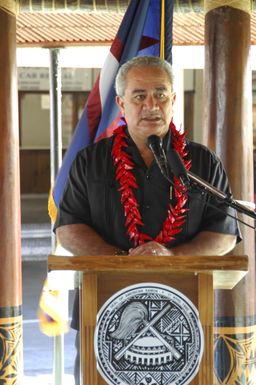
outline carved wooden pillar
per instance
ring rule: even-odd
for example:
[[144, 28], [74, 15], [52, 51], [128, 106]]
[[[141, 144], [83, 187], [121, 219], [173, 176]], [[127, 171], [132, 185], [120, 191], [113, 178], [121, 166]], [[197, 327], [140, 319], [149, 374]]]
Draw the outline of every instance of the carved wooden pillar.
[[[217, 1], [206, 0], [205, 35], [205, 115], [204, 142], [217, 153], [223, 162], [230, 181], [234, 198], [253, 202], [253, 141], [252, 118], [252, 89], [251, 72], [249, 66], [250, 34], [250, 1], [223, 1], [223, 6], [217, 6]], [[215, 364], [216, 384], [229, 384], [242, 383], [242, 377], [246, 379], [244, 383], [248, 383], [255, 380], [255, 373], [256, 367], [252, 370], [250, 363], [250, 355], [255, 355], [254, 349], [256, 340], [255, 293], [255, 266], [254, 231], [246, 226], [240, 225], [243, 235], [243, 241], [236, 249], [233, 254], [245, 254], [249, 256], [249, 275], [230, 293], [223, 291], [218, 291], [215, 311], [216, 317]], [[239, 216], [244, 220], [252, 224], [252, 220], [245, 216]]]
[[16, 17], [12, 10], [5, 8], [0, 2], [0, 119], [0, 216], [1, 220], [0, 229], [0, 343], [0, 383], [8, 385], [21, 383], [22, 369], [22, 345], [21, 288], [21, 259], [20, 236], [20, 194], [19, 171], [19, 142], [17, 96], [16, 59]]

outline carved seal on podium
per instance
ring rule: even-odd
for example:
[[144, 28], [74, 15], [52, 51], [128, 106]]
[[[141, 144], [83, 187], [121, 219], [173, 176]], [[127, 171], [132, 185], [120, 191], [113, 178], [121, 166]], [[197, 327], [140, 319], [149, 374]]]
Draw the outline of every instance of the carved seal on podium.
[[123, 384], [128, 385], [184, 385], [190, 383], [198, 371], [203, 351], [203, 333], [197, 310], [190, 300], [180, 292], [168, 286], [155, 283], [144, 283], [127, 287], [116, 293], [104, 304], [98, 313], [94, 344], [98, 370], [106, 382], [111, 385]]

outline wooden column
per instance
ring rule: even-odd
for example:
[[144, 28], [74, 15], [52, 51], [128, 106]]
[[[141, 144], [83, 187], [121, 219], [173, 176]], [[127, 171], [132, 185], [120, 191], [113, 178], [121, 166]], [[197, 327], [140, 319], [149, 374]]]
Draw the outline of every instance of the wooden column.
[[[205, 35], [205, 113], [204, 142], [217, 153], [223, 162], [230, 181], [234, 198], [253, 202], [253, 141], [252, 118], [252, 90], [251, 71], [249, 65], [250, 35], [250, 0], [232, 2], [223, 0], [223, 6], [216, 7], [216, 1], [206, 0]], [[249, 339], [254, 335], [254, 342], [256, 337], [255, 298], [255, 269], [254, 230], [242, 225], [243, 241], [236, 249], [233, 254], [245, 254], [249, 256], [249, 274], [232, 292], [218, 291], [216, 295], [215, 321], [217, 326], [216, 330], [215, 357], [216, 384], [229, 384], [240, 383], [242, 374], [246, 379], [246, 383], [255, 380], [255, 372], [250, 368], [249, 360], [253, 347], [250, 347]], [[245, 221], [253, 224], [252, 220], [245, 216], [239, 216]], [[244, 351], [243, 355], [238, 360], [238, 351]], [[248, 344], [248, 350], [244, 349], [243, 343]], [[227, 5], [235, 4], [235, 8]], [[240, 336], [243, 332], [243, 342]]]
[[20, 194], [19, 171], [19, 144], [17, 96], [16, 59], [16, 19], [15, 14], [1, 6], [0, 0], [0, 117], [0, 216], [1, 220], [0, 229], [0, 343], [0, 383], [8, 385], [21, 383], [22, 369], [22, 345], [21, 288], [21, 258], [20, 235]]

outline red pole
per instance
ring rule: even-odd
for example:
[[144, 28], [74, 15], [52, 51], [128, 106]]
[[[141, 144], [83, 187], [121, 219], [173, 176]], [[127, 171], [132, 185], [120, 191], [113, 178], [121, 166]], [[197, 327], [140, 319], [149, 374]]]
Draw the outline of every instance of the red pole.
[[21, 384], [22, 366], [22, 324], [21, 305], [22, 301], [21, 288], [21, 258], [20, 235], [20, 192], [19, 169], [19, 138], [18, 123], [16, 63], [16, 19], [15, 15], [0, 8], [0, 120], [0, 216], [1, 220], [0, 229], [0, 343], [0, 382], [6, 385], [17, 384]]

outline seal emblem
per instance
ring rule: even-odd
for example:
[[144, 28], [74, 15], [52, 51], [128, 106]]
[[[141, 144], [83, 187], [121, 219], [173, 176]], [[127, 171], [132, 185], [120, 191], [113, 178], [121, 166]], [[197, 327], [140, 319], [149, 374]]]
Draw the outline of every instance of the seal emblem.
[[177, 290], [165, 285], [154, 283], [144, 283], [127, 287], [116, 293], [103, 305], [98, 314], [95, 334], [94, 345], [98, 369], [105, 381], [111, 385], [185, 385], [190, 383], [198, 371], [203, 351], [203, 333], [197, 310], [190, 300]]

